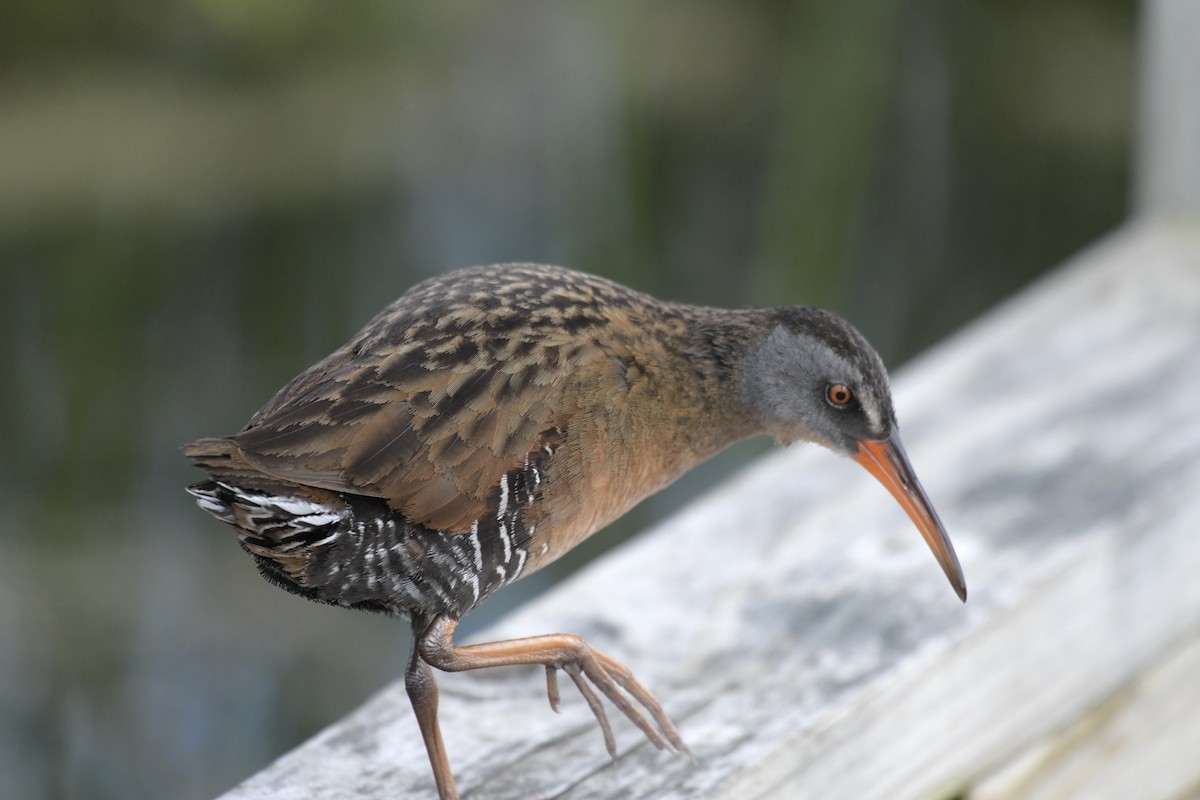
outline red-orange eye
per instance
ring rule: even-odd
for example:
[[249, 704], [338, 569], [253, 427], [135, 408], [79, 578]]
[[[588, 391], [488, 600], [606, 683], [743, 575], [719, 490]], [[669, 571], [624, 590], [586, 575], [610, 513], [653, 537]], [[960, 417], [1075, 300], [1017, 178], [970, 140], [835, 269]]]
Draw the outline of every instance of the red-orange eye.
[[842, 384], [831, 384], [827, 387], [826, 396], [829, 403], [836, 407], [844, 407], [850, 404], [853, 399], [853, 393], [850, 388]]

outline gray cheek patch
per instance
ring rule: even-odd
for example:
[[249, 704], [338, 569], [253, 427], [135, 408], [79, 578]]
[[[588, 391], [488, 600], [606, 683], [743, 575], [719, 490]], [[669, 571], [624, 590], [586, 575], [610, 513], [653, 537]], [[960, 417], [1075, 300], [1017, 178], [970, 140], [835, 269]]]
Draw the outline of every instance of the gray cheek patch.
[[[840, 380], [855, 386], [862, 385], [861, 374], [852, 362], [840, 356], [818, 339], [777, 326], [749, 356], [742, 387], [747, 400], [770, 418], [804, 420], [816, 426], [824, 418], [823, 398], [819, 391], [823, 382]], [[881, 417], [877, 403], [872, 403], [868, 414], [873, 424]]]

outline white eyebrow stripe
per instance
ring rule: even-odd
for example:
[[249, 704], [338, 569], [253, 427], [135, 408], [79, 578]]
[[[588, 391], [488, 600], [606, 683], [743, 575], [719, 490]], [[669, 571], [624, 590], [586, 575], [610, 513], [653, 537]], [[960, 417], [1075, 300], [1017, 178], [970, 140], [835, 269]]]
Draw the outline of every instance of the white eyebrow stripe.
[[860, 404], [864, 411], [868, 419], [871, 430], [880, 430], [882, 426], [882, 421], [881, 410], [874, 398], [870, 398], [865, 401], [860, 400]]

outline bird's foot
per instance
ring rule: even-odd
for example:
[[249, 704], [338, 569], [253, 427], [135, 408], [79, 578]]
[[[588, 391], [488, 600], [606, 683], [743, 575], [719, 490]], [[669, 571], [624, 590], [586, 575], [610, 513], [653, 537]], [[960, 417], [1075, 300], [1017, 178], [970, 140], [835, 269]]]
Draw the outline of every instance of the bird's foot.
[[[693, 754], [683, 741], [674, 725], [656, 698], [636, 679], [628, 668], [590, 645], [580, 637], [566, 633], [579, 641], [574, 657], [559, 664], [546, 664], [547, 692], [551, 708], [558, 713], [560, 697], [557, 681], [557, 669], [561, 669], [570, 676], [594, 715], [603, 733], [606, 749], [615, 763], [617, 756], [615, 740], [603, 703], [592, 689], [593, 684], [659, 749], [684, 753], [694, 759]], [[651, 720], [631, 701], [631, 697], [648, 713]]]
[[443, 617], [435, 620], [418, 638], [418, 650], [422, 660], [439, 669], [454, 672], [509, 665], [538, 664], [546, 667], [548, 699], [553, 710], [558, 711], [560, 696], [556, 672], [560, 669], [568, 674], [586, 701], [602, 730], [608, 753], [616, 760], [616, 744], [604, 705], [594, 688], [616, 706], [659, 749], [684, 753], [694, 758], [659, 702], [633, 675], [624, 665], [588, 644], [583, 638], [575, 634], [551, 634], [527, 638], [463, 646], [456, 646], [451, 638], [458, 621]]

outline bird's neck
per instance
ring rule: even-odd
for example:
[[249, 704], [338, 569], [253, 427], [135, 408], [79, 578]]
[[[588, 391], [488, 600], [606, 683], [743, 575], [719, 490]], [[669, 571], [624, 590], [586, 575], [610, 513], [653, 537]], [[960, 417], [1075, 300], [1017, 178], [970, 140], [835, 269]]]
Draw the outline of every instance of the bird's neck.
[[692, 371], [699, 379], [693, 384], [698, 396], [716, 421], [728, 425], [743, 437], [762, 432], [762, 423], [756, 410], [746, 397], [743, 382], [747, 355], [753, 351], [771, 327], [772, 309], [724, 309], [701, 307], [683, 307], [682, 311], [687, 321], [689, 346], [684, 353], [689, 360]]
[[770, 311], [765, 309], [731, 310], [692, 306], [669, 306], [670, 311], [678, 326], [666, 341], [662, 353], [667, 368], [661, 371], [663, 397], [667, 399], [662, 413], [669, 417], [676, 416], [669, 428], [687, 440], [675, 443], [691, 462], [698, 463], [737, 441], [764, 432], [761, 416], [747, 398], [743, 386], [743, 372], [746, 356], [762, 338], [769, 325]]
[[608, 328], [621, 334], [607, 340], [604, 347], [619, 365], [618, 389], [595, 395], [594, 402], [576, 422], [580, 437], [592, 443], [589, 456], [556, 465], [554, 475], [573, 487], [562, 494], [570, 499], [585, 491], [592, 500], [583, 510], [578, 503], [548, 503], [538, 520], [557, 532], [555, 540], [535, 555], [531, 569], [547, 563], [626, 511], [643, 497], [653, 493], [731, 444], [764, 431], [745, 399], [742, 384], [744, 352], [762, 338], [761, 312], [724, 310], [682, 306], [665, 306], [644, 317], [635, 312]]

